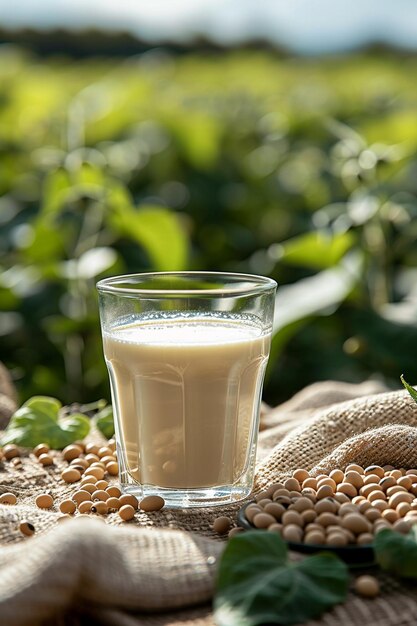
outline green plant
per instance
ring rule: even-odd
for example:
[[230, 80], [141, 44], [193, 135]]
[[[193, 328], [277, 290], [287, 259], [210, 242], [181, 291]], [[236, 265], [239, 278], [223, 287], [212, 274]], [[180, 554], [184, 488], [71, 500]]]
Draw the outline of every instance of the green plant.
[[317, 379], [337, 378], [356, 382], [375, 374], [394, 387], [402, 370], [417, 379], [417, 346], [416, 243], [417, 234], [415, 93], [409, 79], [417, 70], [417, 58], [373, 53], [326, 59], [288, 59], [266, 52], [234, 51], [219, 57], [195, 53], [176, 57], [153, 52], [127, 61], [39, 59], [10, 46], [0, 51], [0, 354], [15, 378], [22, 400], [39, 393], [50, 394], [69, 402], [110, 396], [99, 331], [95, 282], [106, 275], [158, 269], [230, 270], [272, 275], [279, 283], [275, 332], [264, 397], [271, 403], [284, 399], [304, 385]]

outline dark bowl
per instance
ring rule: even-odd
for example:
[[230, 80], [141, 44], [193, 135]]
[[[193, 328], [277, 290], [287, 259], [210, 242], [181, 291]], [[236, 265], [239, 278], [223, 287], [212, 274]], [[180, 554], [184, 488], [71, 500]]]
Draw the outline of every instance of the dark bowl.
[[[372, 544], [360, 546], [341, 546], [334, 547], [326, 545], [315, 545], [286, 541], [289, 549], [306, 554], [313, 554], [322, 551], [327, 551], [336, 555], [352, 567], [369, 567], [375, 564], [375, 558]], [[247, 530], [258, 530], [245, 518], [245, 509], [254, 502], [248, 502], [238, 511], [237, 519], [239, 526]]]

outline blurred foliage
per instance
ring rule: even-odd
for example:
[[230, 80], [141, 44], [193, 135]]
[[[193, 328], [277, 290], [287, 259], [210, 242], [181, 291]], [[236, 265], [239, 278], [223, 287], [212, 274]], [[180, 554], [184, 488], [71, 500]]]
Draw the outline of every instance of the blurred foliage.
[[65, 401], [85, 401], [109, 395], [97, 317], [96, 280], [107, 275], [151, 269], [197, 269], [239, 271], [271, 275], [279, 281], [275, 333], [265, 392], [267, 402], [281, 401], [309, 382], [327, 378], [357, 381], [376, 375], [395, 387], [403, 370], [412, 383], [417, 380], [417, 143], [416, 90], [412, 80], [417, 70], [416, 57], [371, 54], [315, 59], [282, 58], [269, 52], [239, 51], [213, 55], [189, 54], [177, 58], [159, 49], [120, 61], [90, 59], [76, 62], [63, 58], [39, 59], [10, 46], [0, 47], [0, 357], [12, 370], [23, 399], [35, 394], [55, 395]]

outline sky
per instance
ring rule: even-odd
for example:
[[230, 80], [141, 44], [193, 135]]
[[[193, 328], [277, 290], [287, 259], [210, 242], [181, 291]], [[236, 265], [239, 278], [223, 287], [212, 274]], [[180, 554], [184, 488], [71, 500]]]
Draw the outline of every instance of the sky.
[[0, 0], [0, 26], [5, 27], [18, 27], [51, 28], [64, 26], [68, 28], [93, 27], [111, 30], [123, 29], [155, 42], [162, 38], [185, 40], [192, 38], [194, 34], [205, 33], [218, 42], [236, 43], [251, 37], [256, 38], [262, 37], [285, 45], [300, 53], [323, 53], [349, 49], [374, 41], [381, 41], [399, 46], [417, 48], [417, 0], [141, 0]]

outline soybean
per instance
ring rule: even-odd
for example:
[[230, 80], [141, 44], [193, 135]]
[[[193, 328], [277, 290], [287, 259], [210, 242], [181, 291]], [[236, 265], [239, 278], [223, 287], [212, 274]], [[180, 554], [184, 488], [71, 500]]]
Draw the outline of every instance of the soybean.
[[342, 518], [342, 524], [345, 528], [349, 530], [355, 534], [359, 534], [371, 531], [371, 526], [369, 522], [365, 517], [358, 513], [349, 513]]
[[258, 514], [254, 516], [253, 521], [254, 526], [257, 528], [266, 529], [270, 525], [276, 522], [275, 518], [271, 515], [267, 513], [258, 513]]
[[302, 527], [304, 523], [300, 513], [294, 510], [287, 510], [282, 516], [281, 521], [284, 526], [292, 524], [294, 524], [300, 527]]
[[344, 478], [344, 472], [338, 469], [334, 469], [336, 470], [331, 471], [329, 475], [330, 478], [337, 484], [343, 482]]
[[85, 483], [81, 483], [81, 485], [80, 486], [83, 491], [87, 491], [91, 496], [97, 489], [95, 484]]
[[121, 507], [120, 500], [117, 498], [113, 497], [109, 497], [106, 501], [107, 507], [108, 505], [109, 510], [117, 510]]
[[376, 465], [372, 465], [367, 467], [364, 471], [365, 475], [376, 475], [380, 478], [383, 479], [385, 475], [384, 469], [380, 466]]
[[313, 509], [308, 509], [302, 512], [301, 511], [301, 516], [304, 525], [312, 522], [316, 519], [317, 515], [316, 511]]
[[[230, 518], [226, 516], [221, 516], [217, 518], [213, 521], [212, 528], [213, 531], [218, 533], [219, 534], [223, 534], [227, 533], [230, 529], [232, 524], [232, 522]], [[270, 522], [274, 524], [274, 521]]]
[[297, 480], [299, 484], [301, 484], [310, 477], [309, 472], [303, 469], [296, 469], [293, 473], [293, 478]]
[[99, 481], [98, 480], [95, 476], [89, 475], [85, 476], [83, 476], [81, 480], [81, 485], [83, 485], [85, 483], [91, 484], [95, 484]]
[[356, 487], [352, 484], [344, 481], [337, 486], [337, 492], [342, 493], [352, 498], [356, 496], [358, 492], [357, 491]]
[[65, 460], [69, 462], [77, 458], [82, 454], [82, 450], [79, 446], [72, 444], [63, 449], [63, 456]]
[[72, 500], [78, 505], [79, 505], [83, 502], [87, 501], [91, 501], [92, 497], [90, 493], [86, 490], [80, 490], [75, 492], [72, 496]]
[[93, 476], [97, 478], [97, 480], [101, 480], [103, 479], [105, 474], [104, 470], [100, 467], [94, 467], [90, 466], [85, 472], [84, 476]]
[[109, 487], [109, 483], [105, 480], [98, 480], [96, 484], [97, 489], [101, 490], [105, 490]]
[[351, 464], [347, 466], [345, 470], [345, 474], [350, 471], [355, 471], [362, 475], [364, 474], [364, 469], [359, 465], [355, 464]]
[[105, 502], [109, 497], [109, 495], [106, 491], [102, 490], [95, 490], [91, 495], [91, 499], [94, 501], [100, 500]]
[[99, 449], [97, 455], [98, 453], [99, 458], [102, 458], [106, 456], [113, 456], [113, 451], [108, 447], [104, 446]]
[[[149, 495], [151, 496], [147, 496], [140, 501], [140, 509], [146, 512], [152, 512], [161, 510], [164, 507], [165, 503], [164, 499], [162, 497], [155, 495], [156, 496]], [[123, 495], [120, 499], [121, 503], [124, 497]], [[137, 503], [135, 507], [137, 509]]]
[[364, 597], [371, 598], [375, 597], [379, 595], [380, 589], [378, 580], [374, 576], [364, 575], [357, 578], [355, 582], [355, 589], [358, 594]]
[[121, 496], [121, 490], [116, 486], [112, 485], [108, 487], [107, 486], [106, 490], [109, 495], [110, 496], [118, 498]]
[[262, 512], [262, 511], [261, 507], [260, 507], [255, 504], [250, 504], [245, 510], [245, 516], [248, 521], [252, 523], [255, 515]]
[[62, 472], [61, 477], [66, 483], [74, 483], [80, 480], [81, 478], [81, 474], [79, 470], [72, 468], [68, 468]]
[[66, 514], [71, 514], [75, 513], [76, 509], [76, 503], [71, 500], [67, 499], [67, 500], [62, 501], [59, 506], [61, 513]]
[[44, 466], [49, 466], [54, 464], [53, 458], [47, 453], [43, 453], [38, 457], [39, 463], [40, 463]]
[[361, 474], [354, 470], [352, 470], [345, 473], [345, 482], [352, 484], [356, 489], [360, 489], [363, 486], [364, 482]]
[[127, 521], [132, 520], [135, 514], [135, 510], [133, 506], [129, 505], [124, 505], [119, 509], [118, 513], [120, 517], [123, 521]]
[[86, 455], [91, 454], [97, 455], [97, 454], [99, 450], [99, 446], [98, 446], [93, 443], [87, 443], [85, 446], [85, 452], [88, 454]]
[[301, 528], [294, 524], [289, 524], [288, 526], [284, 526], [282, 530], [282, 536], [286, 541], [297, 542], [301, 542], [303, 533]]
[[78, 510], [80, 514], [85, 514], [90, 512], [93, 506], [93, 503], [90, 501], [82, 501], [78, 506]]
[[[315, 507], [314, 506], [312, 502], [309, 498], [305, 496], [302, 496], [297, 498], [291, 507], [292, 510], [295, 510], [301, 513], [309, 509], [313, 509]], [[276, 505], [276, 503], [273, 504]], [[277, 505], [280, 506], [282, 505]], [[266, 506], [265, 509], [266, 511]]]
[[119, 467], [117, 462], [113, 461], [106, 464], [106, 468], [109, 475], [110, 474], [112, 476], [117, 476], [119, 472]]
[[40, 457], [41, 454], [46, 454], [48, 453], [50, 449], [48, 444], [42, 443], [40, 443], [35, 447], [33, 451], [36, 457]]
[[334, 492], [332, 488], [328, 485], [323, 485], [317, 490], [317, 494], [316, 495], [318, 500], [332, 496]]
[[17, 499], [16, 495], [10, 492], [7, 492], [0, 495], [0, 504], [5, 504], [12, 505], [16, 504], [17, 500]]
[[106, 515], [108, 511], [108, 507], [106, 502], [100, 500], [98, 501], [93, 503], [93, 505], [91, 508], [91, 512], [96, 513], [100, 515]]
[[348, 538], [344, 532], [340, 531], [335, 531], [326, 536], [326, 543], [331, 546], [344, 546], [348, 544], [349, 542]]
[[18, 447], [14, 444], [6, 444], [3, 448], [3, 454], [6, 460], [10, 460], [13, 458], [20, 456], [20, 452]]
[[323, 532], [322, 531], [313, 529], [307, 533], [306, 534], [304, 538], [304, 543], [308, 544], [323, 545], [325, 542], [325, 536]]
[[[271, 514], [277, 520], [281, 520], [283, 513], [287, 510], [282, 505], [276, 502], [269, 502], [264, 508], [264, 512]], [[294, 507], [295, 509], [297, 503], [294, 503]]]
[[301, 487], [299, 482], [297, 479], [293, 478], [288, 478], [284, 483], [284, 487], [290, 491], [294, 491], [299, 492], [301, 491]]
[[35, 533], [35, 529], [34, 525], [30, 522], [27, 521], [23, 521], [19, 524], [19, 528], [20, 532], [26, 536], [31, 536]]
[[48, 494], [41, 494], [36, 497], [35, 503], [36, 502], [37, 507], [44, 509], [48, 509], [52, 507], [54, 502], [52, 496]]

